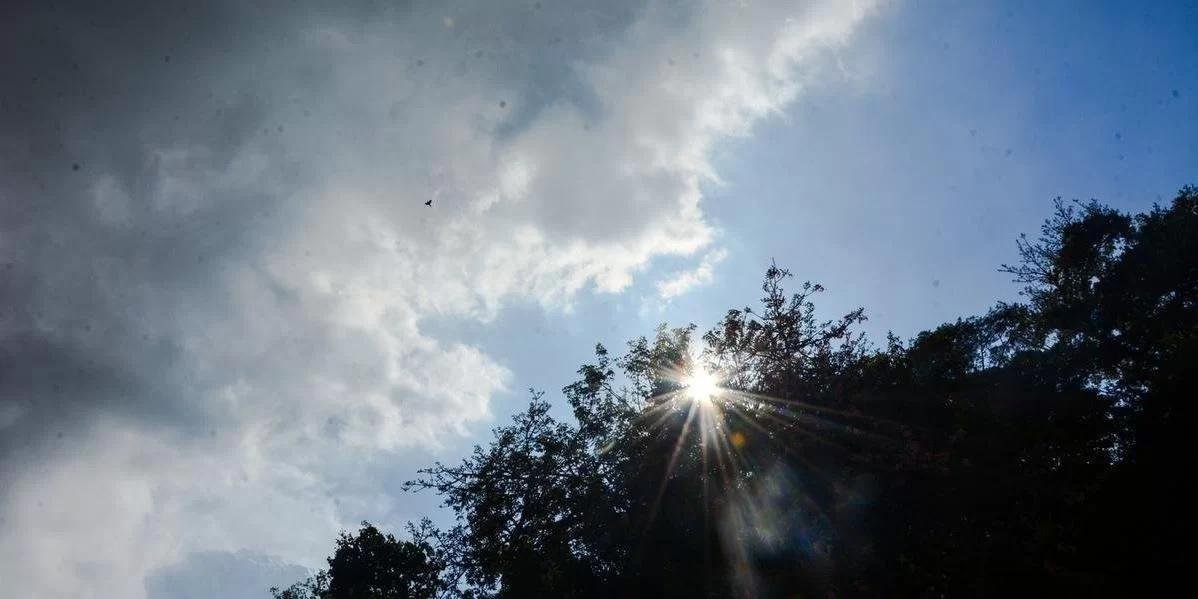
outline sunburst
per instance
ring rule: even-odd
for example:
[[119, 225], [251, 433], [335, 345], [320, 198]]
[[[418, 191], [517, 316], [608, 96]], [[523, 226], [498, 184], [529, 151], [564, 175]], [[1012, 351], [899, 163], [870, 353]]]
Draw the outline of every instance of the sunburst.
[[720, 390], [719, 381], [715, 375], [701, 367], [697, 367], [692, 373], [683, 380], [686, 395], [691, 401], [705, 403], [711, 401]]

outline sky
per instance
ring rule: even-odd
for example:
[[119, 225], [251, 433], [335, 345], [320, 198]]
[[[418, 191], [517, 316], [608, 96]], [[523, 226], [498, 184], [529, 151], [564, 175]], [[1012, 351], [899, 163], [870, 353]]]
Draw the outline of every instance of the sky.
[[614, 348], [662, 323], [712, 325], [726, 309], [754, 303], [770, 260], [826, 287], [816, 307], [830, 318], [864, 305], [870, 337], [905, 336], [1019, 296], [999, 264], [1014, 261], [1016, 235], [1035, 232], [1057, 198], [1098, 199], [1125, 211], [1143, 211], [1198, 178], [1198, 9], [1190, 3], [852, 1], [348, 2], [218, 2], [6, 3], [0, 24], [0, 305], [0, 588], [15, 597], [256, 598], [320, 565], [337, 533], [366, 519], [392, 531], [425, 513], [446, 522], [434, 496], [404, 494], [399, 485], [433, 460], [454, 461], [522, 406], [531, 387], [555, 396], [599, 341]]

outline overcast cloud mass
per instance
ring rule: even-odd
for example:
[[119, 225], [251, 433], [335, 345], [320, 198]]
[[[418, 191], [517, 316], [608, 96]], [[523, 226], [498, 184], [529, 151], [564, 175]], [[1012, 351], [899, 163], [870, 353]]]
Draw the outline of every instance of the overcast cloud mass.
[[421, 324], [432, 317], [488, 321], [514, 299], [565, 311], [582, 290], [619, 294], [665, 256], [690, 265], [653, 284], [664, 299], [706, 283], [725, 253], [704, 209], [702, 187], [719, 181], [709, 161], [714, 144], [739, 136], [794, 101], [875, 8], [872, 2], [545, 2], [134, 2], [7, 5], [0, 29], [0, 386], [0, 583], [10, 597], [253, 597], [319, 563], [337, 531], [400, 500], [393, 481], [374, 476], [380, 463], [463, 435], [471, 424], [487, 424], [494, 393], [522, 385], [494, 356], [466, 343], [440, 339]]

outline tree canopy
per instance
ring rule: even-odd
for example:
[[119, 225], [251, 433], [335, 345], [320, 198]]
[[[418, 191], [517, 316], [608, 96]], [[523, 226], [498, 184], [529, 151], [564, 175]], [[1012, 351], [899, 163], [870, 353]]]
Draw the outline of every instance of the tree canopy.
[[[986, 313], [947, 323], [905, 341], [891, 335], [880, 347], [857, 332], [864, 310], [820, 321], [812, 301], [824, 288], [807, 282], [788, 292], [789, 272], [774, 265], [766, 271], [760, 307], [729, 310], [711, 329], [661, 327], [654, 336], [633, 339], [619, 356], [600, 346], [563, 393], [573, 418], [555, 418], [544, 395], [534, 391], [528, 407], [458, 464], [433, 464], [406, 485], [409, 490], [436, 492], [457, 517], [448, 531], [417, 524], [401, 542], [367, 524], [356, 534], [342, 534], [327, 570], [284, 591], [274, 590], [275, 598], [706, 596], [998, 595], [1019, 591], [1102, 594], [1140, 591], [1183, 578], [1194, 533], [1191, 435], [1198, 354], [1198, 188], [1187, 187], [1168, 206], [1131, 216], [1095, 203], [1059, 203], [1037, 239], [1020, 238], [1018, 263], [1001, 267], [1025, 286], [1022, 302], [997, 304]], [[687, 388], [703, 371], [719, 384], [705, 397]]]

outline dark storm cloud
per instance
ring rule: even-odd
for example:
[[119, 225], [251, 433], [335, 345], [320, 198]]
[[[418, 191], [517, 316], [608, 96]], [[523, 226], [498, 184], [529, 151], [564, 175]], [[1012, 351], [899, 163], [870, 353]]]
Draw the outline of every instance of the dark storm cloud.
[[[614, 31], [629, 25], [639, 3], [606, 3], [601, 7], [546, 3], [540, 8], [491, 2], [467, 12], [456, 4], [170, 2], [80, 3], [32, 3], [8, 8], [0, 54], [20, 59], [0, 63], [0, 149], [0, 269], [0, 401], [15, 404], [21, 422], [0, 441], [0, 453], [84, 421], [93, 409], [185, 425], [220, 417], [195, 404], [209, 382], [199, 379], [180, 344], [180, 313], [212, 291], [213, 279], [246, 256], [261, 253], [289, 223], [288, 194], [307, 182], [300, 168], [288, 168], [285, 131], [335, 109], [320, 100], [335, 66], [328, 62], [297, 63], [286, 60], [289, 45], [312, 23], [329, 22], [354, 29], [379, 20], [394, 20], [396, 35], [445, 26], [442, 15], [456, 15], [450, 36], [436, 36], [424, 47], [423, 72], [429, 78], [469, 75], [515, 83], [514, 92], [524, 99], [499, 129], [500, 135], [513, 135], [553, 103], [571, 102], [598, 119], [599, 103], [569, 65], [605, 51]], [[251, 141], [275, 152], [274, 190], [206, 185], [188, 205], [162, 209], [162, 176], [227, 173], [239, 150]], [[162, 150], [178, 147], [199, 149], [174, 158]], [[282, 109], [297, 122], [268, 121]]]
[[[203, 288], [206, 271], [244, 250], [255, 210], [269, 209], [270, 198], [253, 198], [262, 202], [222, 202], [217, 208], [183, 216], [154, 210], [154, 176], [159, 166], [152, 149], [181, 138], [210, 150], [196, 167], [216, 171], [227, 165], [233, 150], [254, 131], [261, 114], [256, 98], [231, 96], [224, 89], [220, 99], [200, 82], [215, 60], [213, 49], [235, 50], [239, 36], [237, 18], [215, 3], [202, 8], [166, 3], [103, 5], [83, 2], [70, 6], [35, 3], [16, 8], [4, 27], [2, 54], [19, 58], [0, 65], [0, 88], [5, 89], [0, 125], [4, 159], [0, 159], [0, 234], [3, 238], [0, 300], [6, 309], [0, 330], [0, 401], [18, 401], [24, 415], [18, 428], [30, 433], [84, 420], [89, 410], [113, 410], [167, 416], [177, 412], [175, 383], [185, 375], [178, 346], [160, 324], [133, 312]], [[111, 215], [92, 200], [99, 173], [105, 173], [127, 192]]]

